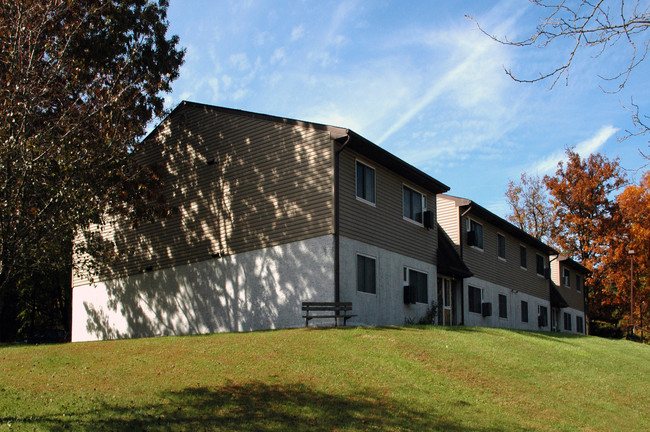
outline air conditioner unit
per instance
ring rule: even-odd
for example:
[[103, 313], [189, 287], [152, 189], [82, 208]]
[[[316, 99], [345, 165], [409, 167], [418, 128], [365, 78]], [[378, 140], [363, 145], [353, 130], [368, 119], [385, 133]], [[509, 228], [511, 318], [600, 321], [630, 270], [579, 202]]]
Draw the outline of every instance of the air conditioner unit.
[[483, 317], [487, 317], [492, 315], [492, 304], [488, 302], [484, 302], [481, 306], [482, 306], [482, 315]]
[[477, 238], [476, 231], [468, 231], [467, 234], [467, 242], [468, 246], [476, 246], [477, 244]]
[[416, 302], [416, 286], [412, 286], [406, 285], [404, 287], [404, 303], [407, 304], [415, 304]]
[[435, 216], [433, 211], [425, 211], [424, 214], [423, 223], [425, 228], [431, 229], [435, 227]]
[[543, 327], [547, 327], [546, 317], [542, 315], [538, 315], [538, 327], [542, 328]]

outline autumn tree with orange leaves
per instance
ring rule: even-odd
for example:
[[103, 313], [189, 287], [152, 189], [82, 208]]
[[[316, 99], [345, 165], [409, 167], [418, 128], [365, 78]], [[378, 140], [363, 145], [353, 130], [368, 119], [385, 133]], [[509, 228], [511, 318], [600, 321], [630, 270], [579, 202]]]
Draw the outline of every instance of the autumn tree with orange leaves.
[[[650, 269], [650, 172], [646, 172], [638, 185], [626, 185], [626, 178], [617, 159], [611, 160], [600, 154], [593, 154], [583, 159], [573, 150], [567, 148], [567, 162], [560, 162], [554, 175], [541, 179], [523, 173], [520, 182], [510, 182], [506, 195], [512, 211], [509, 220], [539, 238], [537, 221], [549, 220], [550, 224], [545, 229], [548, 235], [544, 240], [592, 271], [587, 280], [588, 314], [590, 318], [610, 322], [624, 328], [630, 323], [631, 285], [630, 259], [634, 259], [634, 320], [638, 327], [642, 322], [647, 329], [650, 321], [650, 289], [648, 285], [648, 273]], [[632, 249], [635, 255], [628, 254]]]
[[[607, 284], [604, 288], [608, 295], [602, 298], [602, 302], [607, 302], [607, 306], [620, 312], [618, 318], [622, 319], [624, 326], [630, 325], [631, 273], [631, 260], [634, 260], [634, 277], [632, 282], [634, 289], [634, 321], [637, 326], [643, 325], [647, 330], [650, 319], [650, 288], [648, 284], [648, 275], [650, 271], [650, 171], [645, 173], [638, 185], [629, 185], [616, 199], [619, 212], [619, 223], [615, 232], [610, 238], [609, 252], [602, 259], [602, 265], [607, 271]], [[633, 256], [628, 252], [634, 251]]]
[[544, 182], [549, 191], [553, 214], [553, 220], [551, 235], [554, 244], [564, 253], [577, 260], [592, 271], [587, 281], [588, 289], [588, 315], [592, 318], [606, 319], [615, 312], [612, 308], [614, 294], [609, 281], [608, 268], [603, 265], [603, 259], [608, 255], [612, 239], [617, 236], [620, 228], [620, 218], [619, 207], [613, 195], [625, 185], [625, 177], [619, 165], [618, 159], [611, 161], [600, 154], [593, 154], [583, 159], [573, 150], [567, 149], [567, 163], [560, 162], [554, 176], [544, 176]]

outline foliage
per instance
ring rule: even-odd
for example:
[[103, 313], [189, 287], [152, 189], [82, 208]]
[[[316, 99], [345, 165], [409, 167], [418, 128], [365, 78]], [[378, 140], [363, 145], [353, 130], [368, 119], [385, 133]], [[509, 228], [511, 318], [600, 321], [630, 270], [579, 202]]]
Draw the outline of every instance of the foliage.
[[[514, 214], [509, 217], [511, 221], [521, 220], [520, 226], [527, 231], [532, 230], [531, 223], [549, 198], [550, 207], [545, 209], [551, 222], [549, 237], [546, 241], [591, 270], [587, 283], [589, 315], [592, 320], [602, 320], [626, 326], [630, 319], [631, 258], [629, 252], [634, 249], [635, 322], [649, 322], [650, 289], [647, 282], [650, 263], [650, 172], [646, 172], [639, 184], [625, 186], [626, 180], [617, 160], [611, 161], [599, 153], [583, 159], [571, 149], [567, 149], [568, 162], [559, 164], [555, 176], [544, 176], [543, 183], [547, 191], [541, 190], [540, 181], [522, 174], [521, 183], [510, 183], [507, 195]], [[539, 201], [538, 207], [529, 203]]]
[[[631, 300], [631, 285], [632, 259], [634, 263], [634, 311], [636, 324], [639, 325], [641, 321], [648, 323], [650, 319], [648, 308], [650, 304], [650, 288], [648, 284], [648, 277], [650, 270], [650, 171], [645, 173], [638, 185], [629, 185], [616, 198], [620, 216], [620, 222], [610, 237], [608, 253], [602, 257], [602, 266], [607, 269], [607, 281], [609, 289], [615, 294], [604, 299], [612, 306], [624, 311], [621, 315], [627, 314], [629, 323], [629, 312]], [[633, 255], [629, 255], [631, 251], [635, 251]]]
[[593, 154], [583, 160], [574, 150], [567, 149], [567, 164], [560, 162], [554, 176], [545, 176], [544, 182], [551, 196], [550, 202], [553, 207], [554, 218], [551, 236], [562, 252], [572, 257], [591, 270], [588, 280], [588, 296], [589, 316], [594, 318], [598, 317], [599, 308], [608, 302], [610, 297], [615, 294], [611, 289], [607, 280], [611, 269], [603, 265], [602, 259], [608, 254], [612, 237], [620, 227], [620, 215], [613, 195], [625, 185], [625, 177], [620, 168], [618, 160], [610, 161], [602, 154]]
[[15, 289], [34, 274], [45, 274], [71, 268], [71, 246], [75, 233], [112, 211], [133, 219], [140, 217], [142, 208], [152, 209], [143, 213], [165, 213], [155, 172], [137, 165], [130, 154], [138, 149], [138, 138], [143, 136], [147, 123], [163, 114], [163, 100], [159, 93], [169, 91], [182, 63], [184, 52], [177, 48], [178, 37], [167, 38], [166, 1], [126, 0], [71, 2], [63, 0], [34, 1], [19, 0], [0, 3], [0, 142], [0, 308], [8, 290]]
[[598, 153], [583, 159], [574, 150], [566, 149], [567, 163], [560, 162], [554, 176], [544, 176], [544, 182], [549, 191], [554, 218], [551, 234], [562, 251], [574, 257], [578, 257], [581, 262], [594, 269], [598, 267], [598, 258], [604, 254], [608, 245], [608, 236], [619, 222], [618, 217], [618, 206], [611, 196], [625, 185], [625, 177], [620, 168], [618, 160], [610, 161], [604, 156]]
[[435, 324], [438, 313], [438, 304], [434, 299], [427, 308], [425, 315], [418, 320], [418, 324], [423, 325], [428, 325]]
[[507, 219], [521, 229], [538, 239], [547, 243], [551, 242], [551, 227], [553, 215], [549, 200], [547, 191], [542, 180], [539, 176], [528, 176], [525, 172], [521, 174], [520, 182], [509, 181], [508, 188], [505, 194], [512, 213], [507, 216]]
[[248, 431], [391, 430], [567, 430], [649, 430], [650, 422], [646, 412], [650, 400], [646, 385], [650, 380], [650, 347], [635, 343], [561, 334], [510, 331], [501, 329], [426, 326], [416, 327], [324, 329], [315, 328], [216, 335], [129, 340], [30, 347], [0, 347], [0, 368], [4, 372], [0, 392], [0, 426], [17, 430], [244, 430]]
[[614, 339], [619, 339], [623, 338], [624, 334], [622, 330], [618, 327], [610, 323], [602, 321], [596, 320], [590, 320], [589, 331], [590, 335], [595, 336]]

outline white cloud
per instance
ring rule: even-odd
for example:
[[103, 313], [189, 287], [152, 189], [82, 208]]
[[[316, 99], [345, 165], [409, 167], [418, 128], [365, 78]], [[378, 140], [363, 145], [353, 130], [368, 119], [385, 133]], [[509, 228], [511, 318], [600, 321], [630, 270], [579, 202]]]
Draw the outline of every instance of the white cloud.
[[[575, 152], [579, 154], [583, 158], [588, 156], [593, 153], [597, 152], [611, 137], [615, 135], [618, 130], [611, 125], [605, 125], [598, 130], [591, 138], [580, 142], [575, 146]], [[565, 151], [557, 151], [542, 160], [542, 161], [535, 165], [531, 171], [539, 175], [548, 174], [554, 172], [559, 162], [566, 162], [566, 156]]]
[[287, 56], [286, 51], [285, 49], [281, 47], [282, 48], [278, 48], [274, 51], [270, 61], [271, 64], [279, 64], [277, 63], [283, 64], [285, 61]]
[[240, 53], [236, 54], [232, 54], [229, 59], [231, 63], [234, 67], [240, 71], [245, 71], [249, 70], [251, 66], [246, 53]]
[[[438, 73], [429, 75], [430, 86], [418, 93], [423, 94], [418, 100], [409, 101], [410, 108], [395, 120], [381, 136], [379, 143], [384, 142], [408, 124], [435, 101], [444, 99], [448, 110], [456, 110], [455, 116], [465, 116], [469, 111], [474, 118], [489, 120], [492, 124], [501, 125], [504, 130], [513, 127], [505, 122], [513, 119], [512, 112], [516, 111], [517, 105], [507, 92], [508, 84], [502, 65], [508, 61], [506, 49], [485, 36], [471, 22], [461, 26], [456, 26], [445, 31], [415, 30], [398, 36], [404, 37], [403, 43], [423, 45], [433, 51]], [[499, 29], [507, 29], [513, 26], [521, 11], [511, 15], [500, 23]], [[486, 138], [494, 136], [490, 134], [479, 140], [484, 143]]]
[[291, 34], [291, 39], [289, 39], [293, 42], [299, 40], [304, 36], [305, 31], [304, 24], [303, 26], [302, 24], [298, 26], [293, 28]]
[[594, 136], [587, 140], [581, 142], [576, 145], [575, 151], [582, 156], [585, 157], [599, 150], [611, 137], [615, 135], [618, 130], [611, 125], [606, 125], [601, 128]]

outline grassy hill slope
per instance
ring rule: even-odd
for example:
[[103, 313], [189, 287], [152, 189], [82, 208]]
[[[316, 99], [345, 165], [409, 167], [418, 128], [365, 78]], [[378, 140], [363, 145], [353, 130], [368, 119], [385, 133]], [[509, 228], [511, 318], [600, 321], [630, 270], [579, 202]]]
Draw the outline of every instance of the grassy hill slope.
[[650, 346], [598, 338], [477, 328], [401, 327], [393, 328], [303, 329], [187, 337], [174, 337], [44, 346], [0, 346], [0, 429], [22, 430], [264, 430], [460, 430], [481, 431], [522, 430], [650, 430]]

